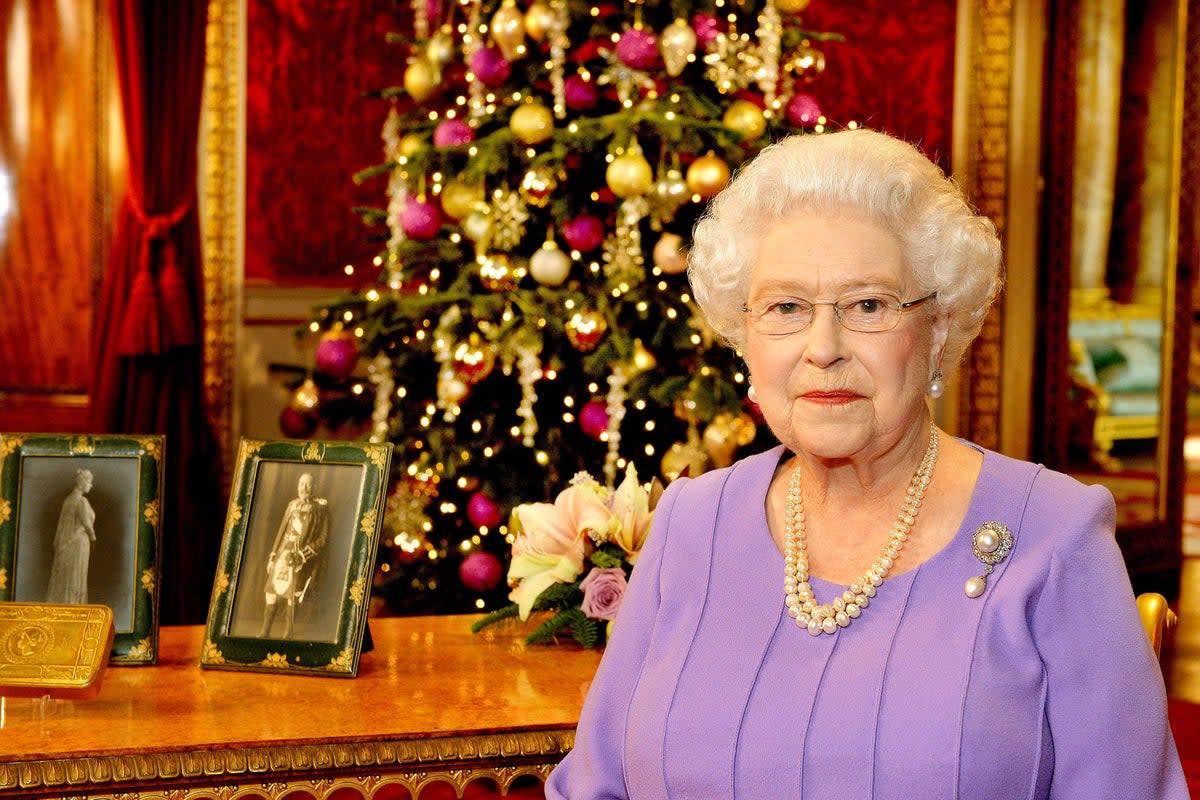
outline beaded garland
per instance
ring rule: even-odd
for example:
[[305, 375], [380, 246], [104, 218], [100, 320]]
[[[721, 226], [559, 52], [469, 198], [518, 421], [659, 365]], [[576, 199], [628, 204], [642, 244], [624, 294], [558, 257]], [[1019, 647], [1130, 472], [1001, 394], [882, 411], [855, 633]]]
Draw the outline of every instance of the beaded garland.
[[881, 554], [864, 574], [836, 599], [827, 604], [817, 603], [809, 580], [809, 565], [800, 481], [800, 466], [795, 468], [790, 479], [785, 508], [784, 554], [785, 566], [785, 605], [798, 626], [815, 636], [825, 633], [832, 634], [848, 625], [866, 608], [887, 575], [908, 538], [932, 475], [938, 454], [938, 430], [932, 425], [926, 451], [908, 486], [904, 503]]

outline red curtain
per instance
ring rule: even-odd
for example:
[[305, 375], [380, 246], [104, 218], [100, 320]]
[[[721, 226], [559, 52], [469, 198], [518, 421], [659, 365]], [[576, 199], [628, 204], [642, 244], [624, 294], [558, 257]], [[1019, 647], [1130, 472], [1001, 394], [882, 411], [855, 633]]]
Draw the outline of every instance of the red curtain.
[[202, 274], [196, 186], [198, 130], [203, 80], [207, 0], [109, 0], [128, 148], [129, 184], [120, 210], [97, 313], [91, 419], [93, 431], [166, 434], [161, 549], [159, 553], [161, 621], [168, 624], [203, 622], [220, 539], [219, 478], [214, 437], [205, 412], [202, 353]]

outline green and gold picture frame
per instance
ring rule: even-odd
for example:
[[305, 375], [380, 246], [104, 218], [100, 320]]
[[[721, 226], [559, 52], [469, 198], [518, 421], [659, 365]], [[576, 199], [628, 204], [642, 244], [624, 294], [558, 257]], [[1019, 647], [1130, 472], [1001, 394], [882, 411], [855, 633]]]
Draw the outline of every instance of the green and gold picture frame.
[[158, 652], [161, 529], [165, 438], [159, 435], [16, 433], [0, 433], [0, 601], [67, 604], [103, 604], [112, 609], [115, 635], [108, 663], [118, 665], [155, 664]]
[[386, 443], [241, 439], [200, 660], [202, 667], [342, 677], [356, 676], [366, 634], [371, 585], [386, 499], [392, 444]]

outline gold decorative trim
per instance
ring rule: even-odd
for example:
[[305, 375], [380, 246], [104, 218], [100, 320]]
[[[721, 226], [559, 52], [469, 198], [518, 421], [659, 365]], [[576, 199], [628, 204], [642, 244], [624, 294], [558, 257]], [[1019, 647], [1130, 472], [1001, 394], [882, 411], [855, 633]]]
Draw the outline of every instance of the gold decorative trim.
[[143, 513], [143, 517], [152, 527], [157, 528], [159, 524], [159, 500], [155, 499], [148, 502], [145, 507]]
[[137, 439], [139, 445], [147, 455], [150, 455], [156, 462], [160, 462], [161, 456], [160, 442], [158, 438], [147, 437]]
[[203, 147], [203, 179], [202, 211], [205, 337], [203, 350], [205, 397], [210, 423], [222, 454], [222, 487], [229, 488], [232, 468], [230, 456], [236, 450], [234, 439], [234, 378], [236, 329], [240, 290], [241, 190], [239, 155], [242, 143], [241, 108], [241, 11], [238, 0], [213, 0], [209, 4], [202, 131]]
[[0, 499], [0, 525], [4, 524], [11, 517], [11, 505], [6, 499]]
[[87, 436], [80, 436], [70, 441], [69, 450], [72, 455], [90, 455], [94, 454], [95, 444], [91, 437]]
[[[457, 788], [459, 796], [470, 782], [488, 777], [505, 792], [515, 779], [527, 774], [544, 780], [556, 763], [574, 745], [574, 730], [559, 730], [413, 740], [338, 743], [84, 757], [0, 763], [0, 791], [69, 788], [89, 791], [111, 786], [110, 791], [82, 797], [113, 797], [113, 791], [134, 793], [141, 800], [176, 800], [212, 795], [216, 787], [169, 788], [171, 784], [242, 777], [241, 786], [252, 786], [274, 800], [301, 788], [324, 799], [341, 786], [371, 788], [388, 782], [407, 787], [415, 798], [430, 783], [444, 781]], [[306, 777], [309, 772], [320, 772], [324, 777]], [[331, 770], [347, 773], [330, 778]]]
[[4, 589], [7, 588], [7, 572], [5, 568], [0, 568], [0, 589]]
[[[967, 191], [979, 211], [995, 222], [1003, 242], [1006, 234], [1006, 204], [1009, 178], [1008, 174], [1012, 29], [1012, 0], [979, 0], [966, 4], [971, 42], [967, 49], [972, 59], [967, 78], [967, 91], [957, 98], [968, 110], [966, 142], [968, 167], [966, 177]], [[1003, 324], [1002, 309], [998, 304], [990, 312], [977, 339], [964, 361], [958, 428], [966, 438], [987, 448], [998, 449], [1002, 390], [1001, 375]]]
[[214, 597], [219, 596], [229, 588], [230, 580], [228, 573], [223, 570], [219, 570], [214, 583]]
[[365, 453], [368, 458], [378, 469], [383, 470], [388, 458], [388, 452], [387, 448], [381, 446], [365, 447]]
[[149, 568], [143, 571], [140, 580], [142, 588], [148, 593], [152, 595], [155, 593], [156, 576], [155, 569]]
[[350, 586], [348, 594], [349, 598], [355, 606], [361, 606], [366, 592], [365, 584], [366, 584], [365, 578], [359, 577]]
[[324, 444], [313, 441], [308, 444], [303, 450], [301, 455], [302, 459], [306, 461], [319, 462], [323, 461], [325, 453], [325, 448]]
[[206, 640], [203, 646], [201, 656], [201, 663], [206, 664], [224, 664], [225, 660], [223, 655], [217, 646], [210, 640]]
[[363, 514], [361, 519], [359, 528], [362, 533], [367, 536], [373, 535], [376, 529], [378, 516], [376, 508], [372, 508]]

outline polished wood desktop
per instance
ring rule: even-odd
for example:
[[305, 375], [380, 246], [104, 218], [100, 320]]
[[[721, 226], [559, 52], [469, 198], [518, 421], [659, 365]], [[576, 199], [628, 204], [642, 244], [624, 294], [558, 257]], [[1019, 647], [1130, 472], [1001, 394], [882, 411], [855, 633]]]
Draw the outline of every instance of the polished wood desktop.
[[[521, 628], [494, 628], [472, 635], [470, 616], [374, 618], [369, 622], [376, 648], [363, 656], [357, 679], [200, 669], [198, 662], [204, 631], [202, 626], [168, 627], [161, 630], [159, 664], [152, 666], [107, 668], [98, 697], [84, 701], [5, 698], [0, 706], [0, 797], [129, 797], [141, 800], [241, 797], [326, 797], [335, 786], [339, 797], [415, 797], [432, 782], [445, 782], [460, 795], [467, 785], [484, 777], [502, 792], [524, 775], [542, 780], [571, 745], [582, 702], [601, 655], [568, 642], [554, 646], [525, 646]], [[255, 794], [244, 796], [239, 788], [255, 787]]]

